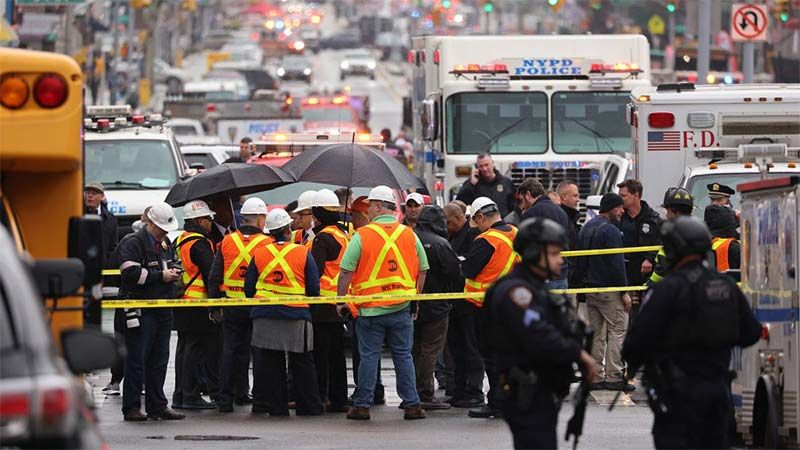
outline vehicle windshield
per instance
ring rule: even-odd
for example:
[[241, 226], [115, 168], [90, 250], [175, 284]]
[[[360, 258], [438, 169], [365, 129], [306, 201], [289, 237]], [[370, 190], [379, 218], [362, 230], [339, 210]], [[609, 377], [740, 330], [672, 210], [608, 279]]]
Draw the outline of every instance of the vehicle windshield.
[[[693, 215], [703, 220], [705, 208], [710, 204], [710, 199], [708, 195], [708, 185], [712, 183], [717, 183], [725, 185], [735, 189], [738, 184], [761, 180], [761, 174], [756, 172], [750, 173], [736, 173], [705, 175], [690, 178], [686, 187], [692, 196], [694, 200], [695, 209]], [[737, 191], [731, 198], [731, 203], [734, 209], [740, 210], [741, 194]], [[777, 178], [796, 175], [796, 173], [769, 172], [766, 178]]]
[[169, 142], [162, 140], [99, 140], [85, 142], [85, 180], [101, 182], [108, 190], [167, 189], [177, 182], [177, 172], [171, 148]]
[[626, 119], [626, 109], [631, 92], [620, 91], [576, 92], [558, 92], [552, 95], [552, 130], [553, 148], [556, 153], [623, 153], [630, 152], [631, 144], [631, 131]]
[[285, 68], [290, 68], [295, 69], [299, 68], [301, 69], [306, 68], [311, 66], [308, 59], [300, 57], [285, 57], [282, 61], [281, 65]]
[[352, 114], [350, 110], [343, 108], [302, 108], [302, 120], [309, 122], [345, 122], [349, 123], [353, 121]]
[[475, 154], [491, 151], [493, 153], [544, 153], [547, 149], [547, 96], [541, 92], [470, 92], [451, 95], [446, 102], [446, 132], [449, 137], [446, 150], [450, 153]]
[[176, 136], [198, 136], [197, 130], [194, 126], [190, 125], [168, 125], [173, 132]]
[[208, 169], [217, 165], [218, 165], [217, 161], [210, 153], [206, 153], [188, 154], [184, 153], [184, 158], [189, 166], [191, 166], [194, 164], [199, 163], [203, 165], [205, 169]]

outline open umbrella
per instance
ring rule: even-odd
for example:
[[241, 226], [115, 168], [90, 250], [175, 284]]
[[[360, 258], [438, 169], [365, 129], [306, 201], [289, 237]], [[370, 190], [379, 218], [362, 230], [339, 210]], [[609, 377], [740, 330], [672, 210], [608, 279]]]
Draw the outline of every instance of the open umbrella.
[[403, 164], [387, 154], [370, 147], [354, 144], [335, 144], [307, 150], [288, 161], [283, 167], [285, 171], [294, 176], [297, 181], [313, 182], [348, 187], [372, 187], [380, 185], [385, 185], [397, 189], [411, 189], [424, 187], [421, 181], [412, 174], [408, 170]]
[[266, 165], [238, 163], [224, 163], [178, 183], [170, 190], [165, 201], [175, 207], [183, 205], [190, 201], [225, 194], [234, 197], [262, 191], [285, 185], [294, 182], [295, 178], [280, 168]]

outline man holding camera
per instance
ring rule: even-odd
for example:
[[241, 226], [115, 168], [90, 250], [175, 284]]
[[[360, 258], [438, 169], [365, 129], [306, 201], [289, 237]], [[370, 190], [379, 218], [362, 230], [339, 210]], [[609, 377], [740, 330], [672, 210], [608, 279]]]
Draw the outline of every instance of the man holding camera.
[[[169, 343], [172, 324], [172, 311], [166, 308], [126, 309], [126, 328], [125, 332], [127, 351], [123, 389], [123, 413], [125, 421], [165, 420], [179, 420], [186, 416], [167, 407], [167, 400], [163, 390], [169, 358]], [[175, 284], [183, 271], [176, 265], [174, 251], [164, 240], [168, 232], [177, 230], [178, 223], [171, 207], [163, 201], [151, 207], [147, 215], [149, 220], [147, 226], [122, 243], [119, 254], [121, 277], [120, 298], [155, 299], [174, 298], [176, 294]], [[147, 415], [141, 413], [141, 390], [145, 383], [145, 408]]]

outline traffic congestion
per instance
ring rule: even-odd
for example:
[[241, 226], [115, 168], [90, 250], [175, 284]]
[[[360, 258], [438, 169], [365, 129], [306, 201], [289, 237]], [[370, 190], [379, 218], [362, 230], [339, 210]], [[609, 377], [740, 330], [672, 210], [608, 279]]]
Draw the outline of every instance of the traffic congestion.
[[502, 0], [244, 0], [218, 1], [87, 0], [76, 2], [13, 1], [0, 7], [0, 300], [0, 448], [538, 448], [797, 448], [800, 442], [800, 166], [800, 2], [784, 0], [736, 4], [712, 1], [551, 0], [527, 3]]

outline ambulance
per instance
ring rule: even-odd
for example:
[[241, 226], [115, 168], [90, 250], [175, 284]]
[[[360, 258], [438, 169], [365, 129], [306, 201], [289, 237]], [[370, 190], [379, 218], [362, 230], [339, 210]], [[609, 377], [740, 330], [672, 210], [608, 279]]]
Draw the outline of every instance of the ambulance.
[[[702, 218], [705, 207], [709, 202], [707, 186], [715, 182], [732, 187], [745, 182], [758, 180], [762, 177], [771, 178], [800, 174], [798, 151], [800, 147], [800, 85], [717, 85], [697, 86], [685, 83], [633, 90], [628, 111], [628, 117], [632, 132], [632, 152], [629, 177], [641, 180], [644, 186], [644, 199], [653, 207], [660, 205], [667, 187], [684, 186], [692, 195], [695, 202], [695, 214]], [[609, 191], [616, 190], [613, 181], [604, 179], [601, 184]], [[734, 208], [739, 209], [739, 193], [731, 197]]]
[[630, 134], [625, 115], [631, 89], [650, 86], [649, 43], [641, 35], [532, 35], [528, 36], [427, 36], [415, 38], [408, 56], [413, 69], [412, 108], [414, 136], [414, 172], [426, 181], [428, 188], [439, 204], [451, 200], [470, 175], [480, 153], [491, 153], [498, 171], [511, 177], [515, 184], [534, 176], [548, 188], [555, 188], [560, 181], [567, 179], [577, 182], [582, 198], [597, 191], [603, 173], [616, 173], [620, 182], [627, 171]]
[[800, 441], [800, 315], [799, 308], [800, 295], [800, 177], [796, 176], [759, 180], [738, 184], [737, 189], [741, 194], [742, 266], [742, 287], [757, 318], [763, 325], [762, 338], [756, 344], [744, 350], [738, 349], [734, 351], [732, 362], [737, 375], [732, 385], [736, 416], [737, 431], [748, 445], [760, 448], [797, 448]]

